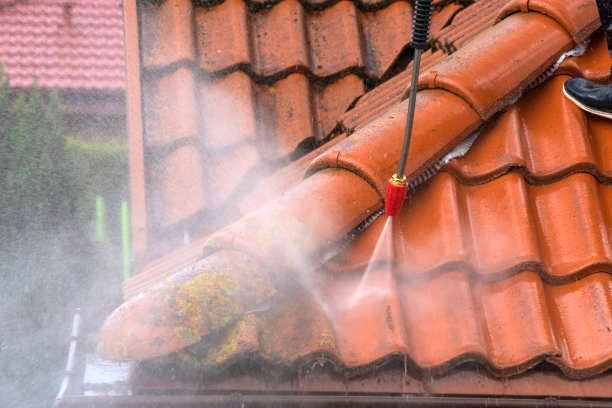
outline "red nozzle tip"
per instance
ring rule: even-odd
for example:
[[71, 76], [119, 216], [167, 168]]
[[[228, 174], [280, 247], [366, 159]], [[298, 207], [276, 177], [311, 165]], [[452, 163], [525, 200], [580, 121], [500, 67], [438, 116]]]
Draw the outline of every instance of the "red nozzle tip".
[[385, 213], [389, 216], [394, 216], [398, 214], [402, 207], [406, 197], [408, 188], [408, 184], [405, 176], [401, 178], [394, 174], [389, 180], [387, 187], [385, 201]]

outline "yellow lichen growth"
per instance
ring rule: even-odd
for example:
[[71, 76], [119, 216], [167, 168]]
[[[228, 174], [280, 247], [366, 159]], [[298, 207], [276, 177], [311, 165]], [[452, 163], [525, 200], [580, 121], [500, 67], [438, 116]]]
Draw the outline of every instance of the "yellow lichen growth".
[[197, 342], [202, 338], [199, 332], [196, 328], [185, 326], [179, 326], [174, 328], [174, 335], [183, 342], [187, 344], [193, 344]]
[[223, 339], [222, 343], [218, 347], [212, 348], [206, 356], [201, 361], [204, 366], [217, 366], [225, 363], [237, 355], [243, 352], [250, 351], [249, 345], [254, 346], [257, 341], [256, 317], [252, 314], [248, 314], [234, 324]]
[[174, 324], [177, 329], [177, 337], [181, 338], [198, 340], [205, 335], [218, 330], [237, 320], [247, 311], [255, 307], [260, 303], [274, 295], [275, 290], [269, 278], [258, 263], [243, 254], [228, 251], [224, 254], [218, 253], [211, 256], [211, 262], [204, 266], [198, 274], [183, 281], [178, 284], [175, 296], [175, 314], [176, 320]]
[[192, 323], [200, 327], [207, 322], [209, 330], [214, 330], [225, 325], [235, 318], [239, 311], [236, 309], [236, 303], [239, 299], [234, 298], [237, 290], [235, 282], [224, 272], [214, 271], [216, 272], [204, 273], [200, 274], [186, 281], [181, 284], [177, 296], [177, 315], [187, 318], [190, 323], [189, 326], [194, 327]]

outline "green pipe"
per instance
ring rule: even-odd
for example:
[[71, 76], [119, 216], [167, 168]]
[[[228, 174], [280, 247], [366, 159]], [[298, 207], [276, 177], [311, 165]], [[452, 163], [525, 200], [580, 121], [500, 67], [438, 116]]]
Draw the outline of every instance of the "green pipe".
[[104, 198], [100, 195], [96, 195], [95, 200], [95, 240], [98, 242], [105, 242], [107, 237], [106, 230], [106, 211]]
[[121, 204], [121, 237], [122, 253], [123, 275], [124, 280], [127, 280], [131, 275], [131, 247], [129, 227], [129, 209], [128, 202], [122, 199]]

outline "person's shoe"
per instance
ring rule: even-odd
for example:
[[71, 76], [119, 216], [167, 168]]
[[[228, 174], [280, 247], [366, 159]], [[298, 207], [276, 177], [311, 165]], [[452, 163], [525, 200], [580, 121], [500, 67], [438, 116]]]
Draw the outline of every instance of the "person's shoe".
[[582, 109], [587, 112], [610, 119], [612, 119], [612, 85], [603, 85], [597, 84], [583, 78], [574, 78], [565, 82], [563, 89], [565, 96]]

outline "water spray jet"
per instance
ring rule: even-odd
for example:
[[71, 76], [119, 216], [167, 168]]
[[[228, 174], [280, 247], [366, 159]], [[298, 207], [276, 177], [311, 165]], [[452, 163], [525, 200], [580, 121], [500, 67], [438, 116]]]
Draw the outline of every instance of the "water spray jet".
[[398, 165], [398, 170], [389, 180], [387, 185], [385, 201], [385, 213], [390, 217], [397, 215], [403, 206], [408, 190], [409, 184], [405, 172], [405, 168], [408, 155], [414, 120], [415, 109], [420, 65], [421, 53], [428, 48], [428, 42], [429, 32], [432, 10], [432, 0], [416, 0], [412, 30], [412, 44], [414, 51], [413, 66], [409, 98], [409, 103], [403, 144]]

